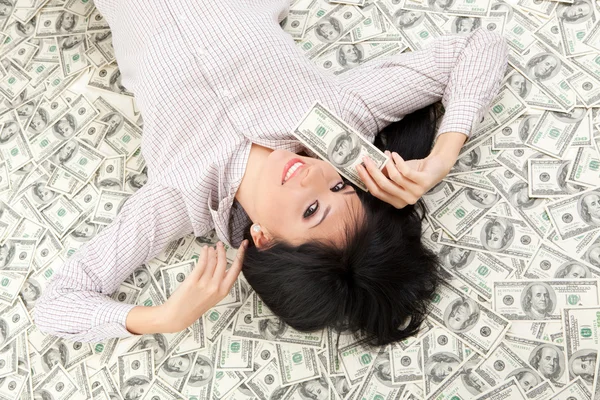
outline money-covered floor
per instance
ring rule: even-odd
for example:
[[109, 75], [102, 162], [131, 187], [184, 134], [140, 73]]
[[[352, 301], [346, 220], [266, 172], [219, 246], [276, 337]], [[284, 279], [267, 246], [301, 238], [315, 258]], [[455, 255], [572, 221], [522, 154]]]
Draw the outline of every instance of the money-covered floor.
[[[120, 207], [114, 207], [146, 183], [145, 161], [139, 152], [144, 123], [132, 95], [121, 83], [108, 25], [90, 0], [0, 0], [0, 400], [13, 399], [295, 399], [385, 400], [434, 399], [600, 399], [599, 365], [600, 311], [599, 293], [600, 259], [600, 4], [592, 0], [557, 1], [529, 0], [507, 3], [496, 0], [342, 0], [336, 4], [321, 0], [294, 0], [282, 27], [302, 45], [313, 34], [315, 24], [332, 12], [359, 11], [363, 16], [311, 60], [326, 73], [341, 74], [370, 59], [422, 49], [435, 38], [448, 33], [466, 34], [478, 27], [502, 33], [510, 47], [509, 64], [501, 89], [447, 177], [421, 199], [427, 210], [422, 240], [439, 255], [451, 285], [440, 287], [430, 305], [430, 314], [417, 336], [381, 349], [368, 348], [349, 335], [338, 336], [331, 331], [303, 334], [281, 325], [241, 277], [227, 297], [184, 332], [118, 339], [92, 344], [68, 341], [40, 332], [30, 316], [38, 298], [65, 260], [111, 222]], [[189, 271], [204, 244], [217, 241], [214, 234], [204, 237], [185, 236], [138, 269], [112, 296], [113, 300], [149, 306], [165, 301], [174, 289], [170, 283]], [[114, 130], [128, 129], [128, 143], [106, 134]], [[235, 249], [227, 249], [228, 258], [235, 256]]]

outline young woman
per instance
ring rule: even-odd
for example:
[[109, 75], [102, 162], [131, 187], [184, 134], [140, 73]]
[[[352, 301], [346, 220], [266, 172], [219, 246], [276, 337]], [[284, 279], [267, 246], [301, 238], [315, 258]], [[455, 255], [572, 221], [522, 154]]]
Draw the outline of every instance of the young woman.
[[[464, 143], [498, 91], [506, 66], [508, 49], [502, 36], [479, 29], [466, 36], [455, 35], [438, 38], [425, 50], [396, 55], [363, 64], [336, 78], [321, 73], [279, 25], [290, 7], [286, 0], [252, 0], [187, 2], [163, 0], [96, 0], [95, 4], [110, 24], [123, 84], [134, 93], [144, 119], [142, 151], [148, 167], [148, 182], [128, 199], [115, 220], [66, 261], [35, 306], [34, 317], [40, 330], [73, 340], [92, 342], [138, 334], [179, 331], [186, 328], [224, 297], [244, 264], [244, 275], [270, 308], [294, 328], [310, 330], [330, 326], [371, 334], [374, 343], [387, 343], [415, 332], [438, 280], [435, 256], [420, 244], [420, 221], [413, 204], [448, 173]], [[192, 232], [199, 237], [214, 228], [220, 240], [239, 249], [238, 258], [227, 272], [223, 245], [205, 249], [193, 272], [163, 306], [146, 307], [119, 303], [108, 297], [134, 269], [160, 252], [169, 242]], [[382, 172], [368, 160], [359, 172], [370, 193], [353, 188], [327, 162], [307, 156], [291, 130], [317, 99], [366, 138], [395, 152]], [[432, 103], [442, 100], [446, 112], [435, 133]], [[290, 176], [285, 173], [295, 164], [296, 171]], [[245, 253], [244, 235], [250, 246]], [[387, 127], [387, 135], [377, 135]]]

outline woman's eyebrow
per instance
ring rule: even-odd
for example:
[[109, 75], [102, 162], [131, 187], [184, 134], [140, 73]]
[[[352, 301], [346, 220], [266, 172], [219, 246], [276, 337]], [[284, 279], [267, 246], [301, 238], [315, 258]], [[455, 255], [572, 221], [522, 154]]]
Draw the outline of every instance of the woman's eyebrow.
[[[328, 205], [324, 212], [322, 217], [316, 224], [309, 228], [310, 229], [311, 229], [321, 224], [330, 211], [331, 207], [331, 205]], [[353, 189], [352, 190], [346, 191], [342, 193], [343, 195], [354, 194], [357, 192]]]

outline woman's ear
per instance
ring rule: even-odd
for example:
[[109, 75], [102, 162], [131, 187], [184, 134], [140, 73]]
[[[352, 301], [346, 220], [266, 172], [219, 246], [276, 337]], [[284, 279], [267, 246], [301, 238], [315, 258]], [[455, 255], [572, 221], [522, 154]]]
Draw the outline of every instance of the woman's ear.
[[250, 229], [251, 236], [255, 245], [259, 249], [263, 249], [267, 247], [270, 241], [270, 237], [259, 224], [253, 224]]

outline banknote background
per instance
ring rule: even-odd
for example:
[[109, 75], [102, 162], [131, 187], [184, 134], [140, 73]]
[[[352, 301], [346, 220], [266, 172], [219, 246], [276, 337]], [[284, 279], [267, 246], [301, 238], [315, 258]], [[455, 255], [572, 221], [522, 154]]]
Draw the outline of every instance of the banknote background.
[[[112, 221], [123, 203], [147, 181], [145, 164], [140, 148], [144, 122], [131, 93], [121, 84], [109, 27], [91, 0], [1, 0], [0, 5], [0, 332], [0, 400], [11, 399], [294, 399], [385, 400], [434, 399], [600, 399], [598, 350], [600, 331], [600, 4], [595, 1], [502, 0], [292, 0], [288, 17], [281, 24], [309, 59], [325, 73], [339, 75], [369, 60], [426, 48], [433, 39], [448, 33], [466, 34], [479, 27], [501, 33], [510, 46], [509, 65], [499, 93], [474, 131], [447, 177], [420, 200], [426, 209], [422, 240], [440, 256], [449, 284], [440, 286], [430, 305], [430, 313], [418, 335], [382, 348], [369, 348], [359, 338], [330, 331], [300, 333], [282, 324], [240, 276], [228, 296], [182, 333], [148, 335], [93, 344], [67, 341], [39, 331], [30, 317], [38, 298], [62, 263]], [[111, 297], [119, 302], [143, 305], [161, 304], [172, 294], [194, 266], [203, 245], [218, 241], [213, 231], [205, 237], [187, 236], [170, 244], [159, 256], [138, 268]], [[329, 142], [318, 127], [328, 126], [332, 134], [346, 133], [382, 166], [387, 158], [359, 137], [339, 118], [323, 108], [316, 100], [294, 132], [316, 154], [326, 157]], [[316, 26], [348, 11], [357, 11], [341, 28], [337, 42], [324, 40]], [[335, 164], [348, 179], [355, 180], [354, 161]], [[234, 259], [235, 249], [228, 248], [228, 260]]]

